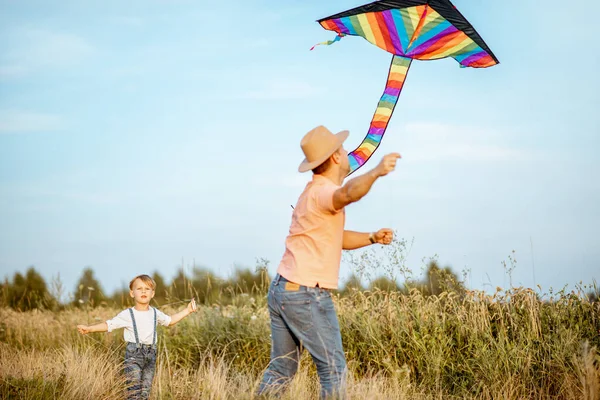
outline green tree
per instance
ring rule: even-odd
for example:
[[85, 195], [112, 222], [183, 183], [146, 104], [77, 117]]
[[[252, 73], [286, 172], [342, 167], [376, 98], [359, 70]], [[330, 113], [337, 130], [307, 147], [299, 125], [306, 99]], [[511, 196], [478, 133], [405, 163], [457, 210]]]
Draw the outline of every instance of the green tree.
[[266, 268], [257, 268], [254, 272], [249, 269], [236, 269], [232, 278], [225, 283], [225, 285], [228, 289], [232, 290], [234, 294], [244, 293], [249, 294], [265, 294], [267, 293], [270, 280]]
[[18, 272], [14, 275], [12, 284], [10, 288], [10, 296], [9, 305], [13, 308], [18, 308], [18, 305], [25, 301], [25, 297], [27, 292], [25, 278], [21, 273]]
[[11, 285], [7, 277], [0, 288], [0, 302], [1, 300], [0, 306], [3, 307], [10, 307], [11, 293], [12, 286]]
[[342, 296], [350, 294], [356, 291], [360, 291], [364, 290], [364, 288], [362, 284], [362, 282], [359, 276], [355, 274], [352, 274], [344, 283], [342, 286], [342, 291], [341, 289], [340, 293]]
[[195, 291], [192, 285], [192, 281], [189, 276], [187, 276], [182, 268], [178, 270], [178, 271], [168, 288], [167, 302], [170, 303], [180, 302], [184, 302], [194, 296]]
[[15, 309], [23, 311], [34, 309], [49, 308], [55, 306], [56, 300], [50, 295], [45, 281], [41, 275], [31, 266], [26, 272], [24, 276], [20, 273], [15, 273], [12, 284], [5, 281], [3, 292], [3, 298], [5, 295], [9, 306]]
[[105, 297], [101, 285], [95, 277], [93, 270], [89, 267], [85, 267], [75, 289], [75, 294], [74, 305], [81, 306], [79, 305], [87, 304], [94, 307], [98, 306], [105, 302]]
[[166, 304], [166, 300], [168, 295], [168, 290], [169, 288], [165, 280], [161, 274], [157, 270], [151, 275], [156, 284], [154, 301], [157, 305], [161, 305]]
[[371, 290], [379, 289], [380, 290], [389, 292], [394, 291], [400, 291], [399, 285], [393, 280], [385, 276], [381, 276], [370, 283], [369, 288]]
[[226, 282], [207, 269], [197, 267], [193, 269], [193, 276], [191, 284], [190, 283], [189, 297], [194, 296], [199, 303], [210, 304], [216, 302], [221, 301], [224, 288], [227, 287]]
[[444, 292], [453, 292], [461, 295], [465, 293], [465, 288], [463, 283], [448, 265], [442, 269], [435, 260], [431, 260], [428, 265], [425, 277], [423, 281], [415, 285], [424, 295], [438, 295]]
[[133, 305], [133, 301], [130, 296], [130, 291], [129, 287], [123, 284], [121, 288], [116, 290], [110, 298], [111, 302], [120, 308], [127, 308]]

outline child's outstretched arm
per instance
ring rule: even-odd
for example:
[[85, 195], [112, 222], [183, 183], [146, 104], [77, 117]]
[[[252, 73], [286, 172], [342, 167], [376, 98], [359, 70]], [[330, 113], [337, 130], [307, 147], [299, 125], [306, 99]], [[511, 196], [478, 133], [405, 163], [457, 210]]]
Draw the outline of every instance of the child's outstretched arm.
[[87, 325], [77, 325], [78, 332], [84, 335], [89, 333], [96, 332], [104, 332], [108, 331], [108, 326], [106, 322], [103, 322], [98, 324], [89, 326]]
[[177, 313], [170, 316], [171, 320], [169, 326], [171, 326], [177, 323], [190, 314], [197, 311], [197, 309], [195, 299], [192, 299], [185, 309]]

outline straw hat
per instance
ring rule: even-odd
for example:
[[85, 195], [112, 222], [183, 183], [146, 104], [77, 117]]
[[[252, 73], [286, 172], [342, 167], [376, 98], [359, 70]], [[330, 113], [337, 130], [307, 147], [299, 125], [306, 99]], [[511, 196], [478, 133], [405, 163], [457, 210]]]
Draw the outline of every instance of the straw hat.
[[328, 159], [344, 142], [350, 133], [346, 130], [333, 135], [325, 126], [318, 126], [306, 134], [301, 141], [301, 147], [305, 157], [304, 161], [299, 165], [298, 172], [305, 172], [311, 170], [320, 165]]

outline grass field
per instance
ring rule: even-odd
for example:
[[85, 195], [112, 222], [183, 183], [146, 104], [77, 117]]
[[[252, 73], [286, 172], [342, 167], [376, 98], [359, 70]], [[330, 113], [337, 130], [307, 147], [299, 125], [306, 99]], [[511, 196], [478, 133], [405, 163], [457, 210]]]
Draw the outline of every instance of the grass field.
[[[469, 291], [465, 296], [449, 293], [425, 297], [416, 289], [405, 295], [398, 292], [360, 291], [335, 299], [350, 373], [348, 392], [351, 399], [437, 399], [458, 398], [481, 399], [600, 399], [600, 303], [588, 301], [581, 293], [558, 293], [544, 302], [530, 289], [514, 289], [492, 295]], [[108, 308], [73, 308], [55, 312], [37, 310], [23, 312], [0, 308], [0, 396], [4, 398], [123, 399], [124, 383], [120, 370], [124, 349], [122, 333], [79, 335], [74, 327], [79, 323], [92, 323], [113, 317], [120, 310]], [[238, 295], [230, 306], [206, 305], [178, 325], [161, 330], [157, 371], [152, 397], [163, 399], [251, 399], [269, 359], [270, 339], [265, 297]], [[284, 399], [315, 399], [318, 392], [318, 379], [309, 356], [305, 352], [299, 374]], [[166, 313], [182, 307], [183, 303], [174, 308], [162, 307]]]

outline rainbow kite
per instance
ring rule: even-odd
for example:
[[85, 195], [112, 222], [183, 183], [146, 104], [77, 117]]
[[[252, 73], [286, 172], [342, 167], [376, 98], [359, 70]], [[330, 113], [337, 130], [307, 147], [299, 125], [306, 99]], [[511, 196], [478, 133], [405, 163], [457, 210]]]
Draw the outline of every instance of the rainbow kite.
[[476, 31], [449, 0], [382, 0], [365, 5], [319, 20], [321, 26], [338, 34], [335, 39], [321, 44], [330, 45], [347, 35], [361, 36], [371, 43], [393, 54], [392, 60], [384, 93], [381, 97], [366, 136], [360, 145], [348, 155], [351, 169], [349, 175], [365, 164], [380, 144], [398, 100], [412, 60], [431, 60], [451, 57], [458, 61], [462, 67], [486, 68], [500, 63]]

